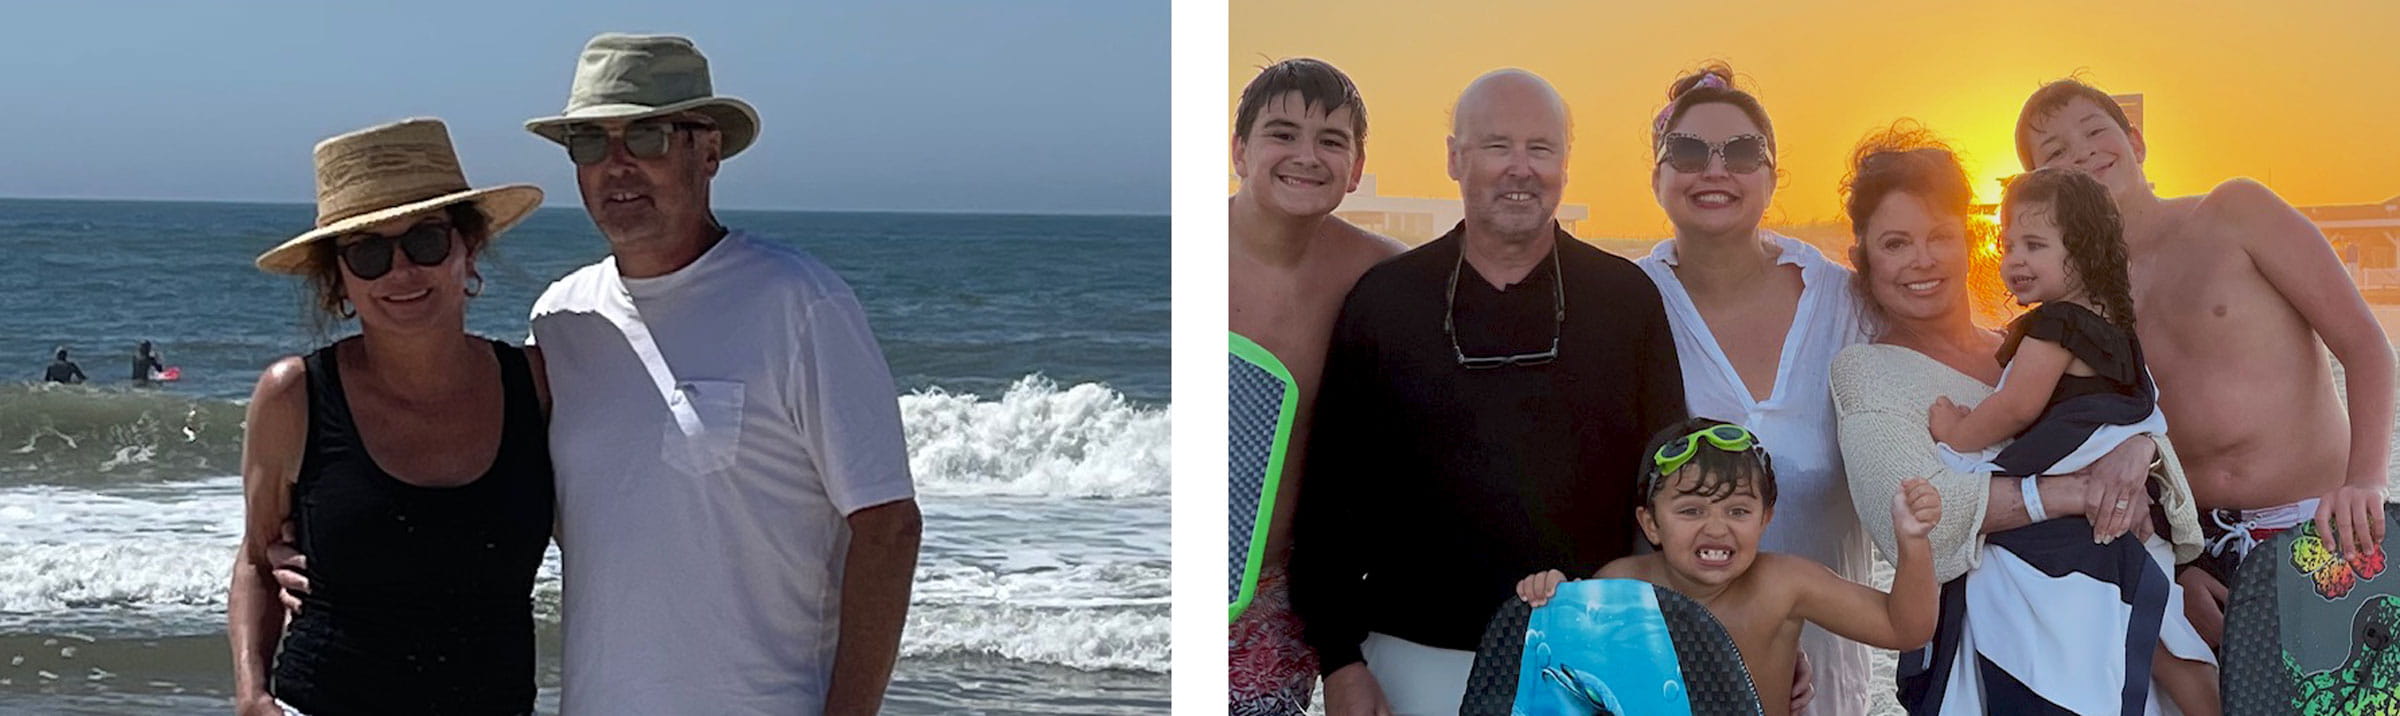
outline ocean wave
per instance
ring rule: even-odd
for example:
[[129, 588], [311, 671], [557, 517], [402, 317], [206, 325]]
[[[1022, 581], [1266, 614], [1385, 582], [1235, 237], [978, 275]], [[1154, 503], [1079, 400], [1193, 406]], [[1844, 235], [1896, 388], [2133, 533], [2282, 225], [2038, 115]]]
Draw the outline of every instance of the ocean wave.
[[0, 612], [26, 616], [109, 608], [148, 613], [156, 617], [212, 615], [221, 620], [233, 556], [232, 545], [153, 540], [122, 542], [13, 545], [0, 560]]
[[0, 476], [15, 484], [109, 485], [226, 475], [238, 468], [244, 406], [233, 401], [197, 398], [154, 390], [39, 384], [0, 385]]
[[933, 388], [900, 397], [912, 472], [921, 491], [933, 494], [997, 494], [1078, 497], [1125, 497], [1167, 494], [1170, 483], [1170, 420], [1166, 409], [1137, 406], [1105, 385], [1085, 383], [1062, 389], [1044, 376], [1022, 377], [995, 400]]
[[[995, 399], [936, 387], [899, 396], [912, 471], [921, 491], [934, 495], [1011, 495], [1102, 498], [1166, 495], [1169, 488], [1170, 419], [1166, 408], [1141, 406], [1104, 384], [1086, 383], [1063, 387], [1038, 374], [1020, 378]], [[239, 467], [245, 401], [196, 398], [162, 391], [44, 384], [0, 385], [0, 484], [107, 486], [195, 479], [233, 474]]]
[[1090, 671], [1113, 669], [1168, 673], [1171, 657], [1171, 621], [1166, 606], [1139, 611], [1031, 608], [1009, 605], [977, 607], [935, 606], [910, 609], [901, 652], [903, 656], [989, 655], [1029, 662], [1053, 664]]

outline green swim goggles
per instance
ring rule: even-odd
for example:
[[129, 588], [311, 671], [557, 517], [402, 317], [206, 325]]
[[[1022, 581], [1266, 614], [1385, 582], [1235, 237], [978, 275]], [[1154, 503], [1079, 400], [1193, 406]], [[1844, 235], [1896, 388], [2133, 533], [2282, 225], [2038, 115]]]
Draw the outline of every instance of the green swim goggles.
[[1669, 440], [1652, 457], [1657, 476], [1661, 478], [1671, 474], [1692, 460], [1698, 453], [1698, 444], [1703, 438], [1715, 447], [1728, 452], [1744, 452], [1759, 446], [1754, 434], [1742, 426], [1730, 424], [1722, 424], [1709, 427], [1689, 434], [1678, 440]]

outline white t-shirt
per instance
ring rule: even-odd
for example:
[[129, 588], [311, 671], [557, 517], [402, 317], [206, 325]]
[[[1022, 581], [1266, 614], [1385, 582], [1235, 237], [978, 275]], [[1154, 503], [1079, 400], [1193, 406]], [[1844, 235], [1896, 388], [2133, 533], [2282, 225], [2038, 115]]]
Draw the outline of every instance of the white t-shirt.
[[[1762, 537], [1759, 550], [1798, 555], [1828, 566], [1845, 579], [1871, 584], [1872, 564], [1867, 539], [1853, 507], [1838, 441], [1829, 376], [1834, 358], [1843, 347], [1866, 342], [1860, 305], [1850, 285], [1851, 273], [1808, 244], [1771, 232], [1761, 232], [1781, 249], [1777, 265], [1795, 265], [1802, 271], [1803, 291], [1781, 350], [1776, 381], [1766, 402], [1755, 401], [1672, 269], [1679, 263], [1672, 240], [1659, 243], [1650, 255], [1636, 261], [1659, 288], [1677, 350], [1690, 415], [1741, 424], [1753, 432], [1771, 455], [1779, 494], [1774, 519]], [[1824, 714], [1866, 714], [1872, 688], [1867, 648], [1809, 624], [1803, 631], [1800, 645], [1811, 661], [1815, 696], [1809, 711]]]
[[[850, 531], [844, 517], [860, 509], [914, 497], [894, 382], [854, 294], [829, 268], [801, 251], [755, 240], [735, 231], [691, 264], [667, 276], [621, 279], [613, 257], [582, 268], [554, 283], [533, 306], [531, 341], [542, 347], [554, 402], [550, 439], [556, 473], [563, 574], [564, 712], [577, 714], [814, 713], [822, 710], [837, 642], [841, 578]], [[646, 326], [672, 397], [654, 379], [624, 325]]]

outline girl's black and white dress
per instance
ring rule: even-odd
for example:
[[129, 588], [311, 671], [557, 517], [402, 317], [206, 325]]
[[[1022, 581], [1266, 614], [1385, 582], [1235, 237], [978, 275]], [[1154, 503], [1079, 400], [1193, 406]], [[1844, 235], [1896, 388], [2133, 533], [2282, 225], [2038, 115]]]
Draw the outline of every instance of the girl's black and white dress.
[[2136, 434], [2166, 432], [2165, 418], [2156, 405], [2156, 389], [2146, 369], [2138, 338], [2081, 305], [2051, 300], [2012, 321], [1996, 358], [2006, 367], [2001, 384], [2005, 386], [2014, 369], [2013, 359], [2023, 340], [2029, 337], [2061, 346], [2092, 369], [2094, 376], [2061, 375], [2038, 419], [2006, 445], [1963, 454], [1942, 446], [1945, 464], [1961, 472], [1986, 472], [2006, 476], [2061, 474], [2081, 469]]

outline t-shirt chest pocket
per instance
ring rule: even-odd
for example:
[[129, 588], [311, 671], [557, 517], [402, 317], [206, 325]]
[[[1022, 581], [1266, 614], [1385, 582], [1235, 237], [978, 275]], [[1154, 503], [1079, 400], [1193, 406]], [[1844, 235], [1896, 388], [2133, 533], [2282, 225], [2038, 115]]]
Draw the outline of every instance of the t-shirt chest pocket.
[[740, 442], [745, 402], [745, 384], [738, 381], [716, 380], [688, 380], [678, 382], [667, 400], [674, 419], [663, 426], [661, 441], [662, 460], [670, 467], [694, 476], [721, 471], [732, 466], [736, 459]]

